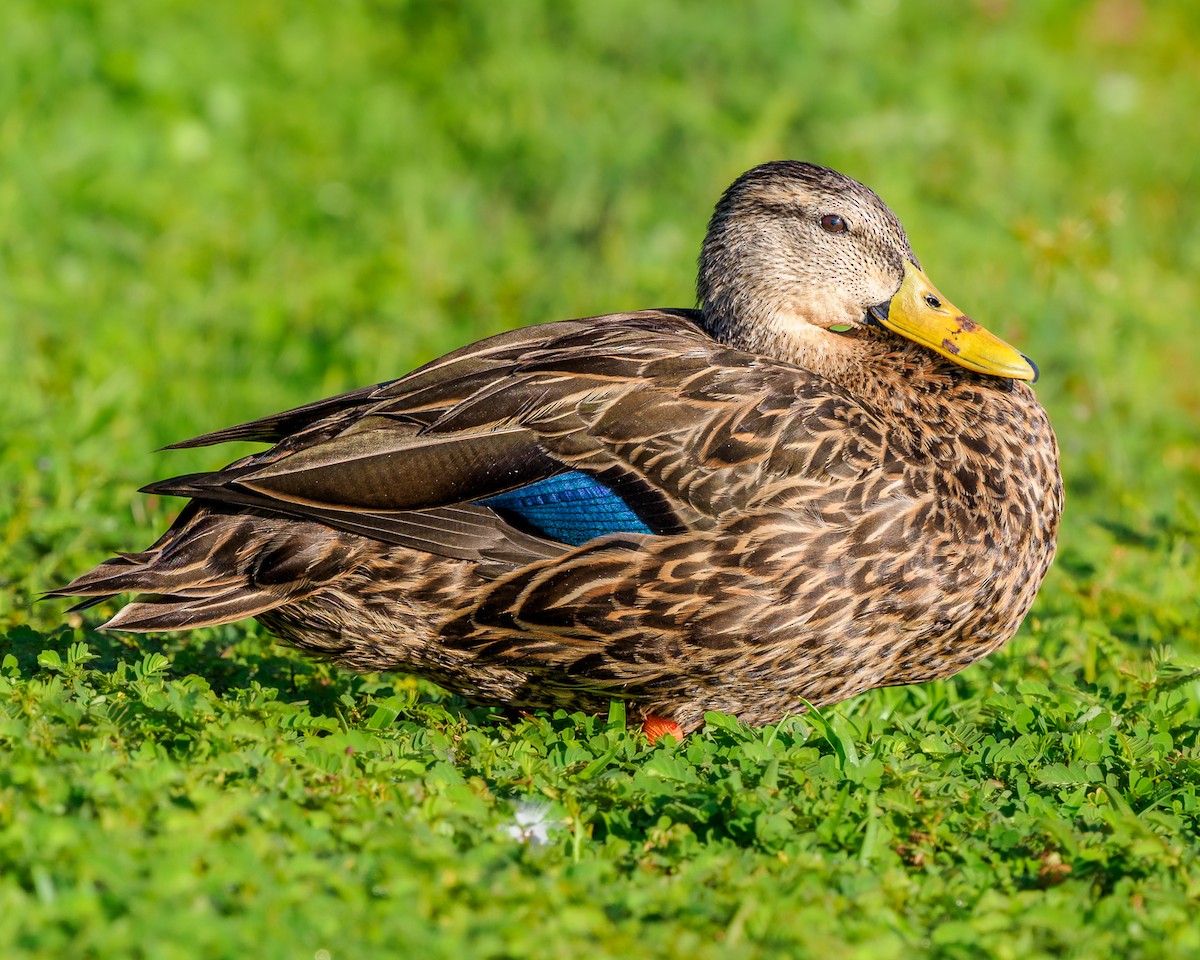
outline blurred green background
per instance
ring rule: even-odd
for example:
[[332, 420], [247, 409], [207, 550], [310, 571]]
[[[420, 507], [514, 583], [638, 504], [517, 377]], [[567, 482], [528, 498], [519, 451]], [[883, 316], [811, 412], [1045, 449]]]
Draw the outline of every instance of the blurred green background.
[[1192, 663], [1200, 653], [1197, 544], [1200, 515], [1200, 342], [1195, 335], [1200, 246], [1200, 6], [1120, 0], [1033, 2], [646, 3], [642, 0], [434, 3], [421, 0], [344, 0], [319, 4], [7, 0], [0, 8], [0, 357], [0, 624], [11, 644], [62, 645], [61, 604], [34, 604], [36, 594], [117, 550], [146, 546], [179, 506], [134, 493], [145, 481], [221, 464], [223, 451], [151, 452], [167, 443], [401, 373], [451, 348], [510, 326], [620, 310], [692, 304], [696, 253], [713, 203], [730, 180], [752, 165], [785, 156], [830, 165], [872, 186], [899, 214], [933, 282], [975, 317], [1037, 359], [1043, 373], [1038, 389], [1059, 435], [1069, 498], [1058, 560], [1033, 619], [1071, 626], [1053, 640], [1017, 640], [1012, 657], [1065, 663], [1064, 688], [1096, 680], [1096, 642], [1106, 643], [1114, 675], [1138, 673], [1152, 656]]

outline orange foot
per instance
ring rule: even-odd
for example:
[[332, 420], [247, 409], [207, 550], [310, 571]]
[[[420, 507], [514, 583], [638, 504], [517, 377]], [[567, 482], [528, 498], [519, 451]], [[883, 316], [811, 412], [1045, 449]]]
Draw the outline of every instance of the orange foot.
[[650, 743], [654, 744], [662, 737], [669, 734], [679, 741], [684, 740], [684, 734], [679, 724], [672, 720], [653, 715], [648, 715], [643, 722], [642, 728]]

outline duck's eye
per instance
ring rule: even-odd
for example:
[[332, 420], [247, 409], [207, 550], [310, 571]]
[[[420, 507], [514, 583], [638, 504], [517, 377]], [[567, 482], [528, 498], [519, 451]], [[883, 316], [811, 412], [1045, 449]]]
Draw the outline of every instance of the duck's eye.
[[831, 233], [843, 233], [848, 231], [849, 227], [845, 219], [839, 215], [835, 214], [826, 214], [820, 218], [820, 224], [825, 231]]

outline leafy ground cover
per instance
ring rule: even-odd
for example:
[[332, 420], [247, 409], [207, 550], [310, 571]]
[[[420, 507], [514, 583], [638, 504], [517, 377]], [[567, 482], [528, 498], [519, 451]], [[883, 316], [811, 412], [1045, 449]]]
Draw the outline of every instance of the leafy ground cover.
[[[1193, 956], [1200, 948], [1200, 558], [1200, 349], [1192, 332], [1200, 259], [1200, 144], [1194, 121], [1200, 15], [1189, 7], [1122, 0], [1076, 3], [662, 3], [437, 4], [383, 0], [300, 6], [265, 3], [12, 3], [0, 6], [0, 438], [0, 945], [8, 956], [981, 957]], [[514, 324], [652, 305], [689, 305], [696, 250], [714, 197], [743, 168], [781, 155], [823, 161], [873, 185], [897, 209], [938, 286], [1040, 362], [1042, 395], [1061, 439], [1069, 496], [1059, 560], [1022, 632], [1005, 650], [948, 682], [877, 692], [758, 731], [717, 715], [687, 742], [650, 748], [619, 715], [497, 717], [402, 676], [350, 676], [283, 650], [253, 624], [141, 640], [95, 633], [96, 615], [70, 616], [35, 596], [108, 553], [149, 542], [178, 505], [133, 493], [150, 478], [214, 466], [214, 451], [149, 452], [170, 441], [397, 374], [454, 346]]]

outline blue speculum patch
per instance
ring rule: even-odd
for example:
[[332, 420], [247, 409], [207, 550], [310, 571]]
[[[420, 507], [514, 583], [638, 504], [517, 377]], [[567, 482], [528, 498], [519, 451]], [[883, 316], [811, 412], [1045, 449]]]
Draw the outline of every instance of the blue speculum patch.
[[572, 471], [479, 501], [481, 505], [515, 514], [547, 538], [571, 545], [580, 545], [599, 536], [618, 532], [651, 533], [650, 529], [619, 495], [589, 475], [580, 471]]

